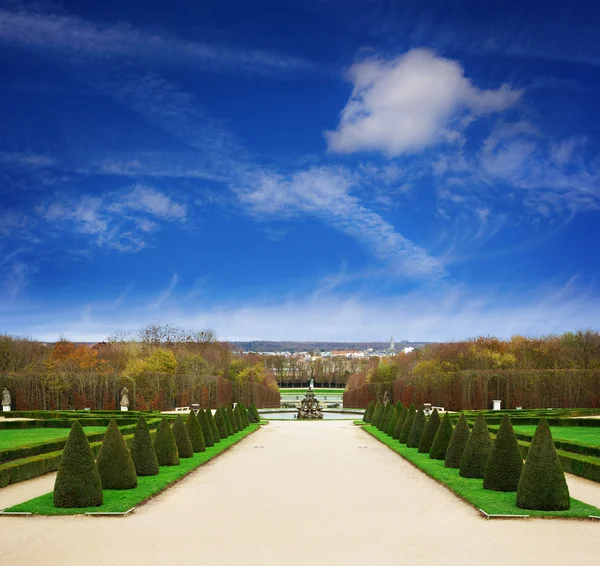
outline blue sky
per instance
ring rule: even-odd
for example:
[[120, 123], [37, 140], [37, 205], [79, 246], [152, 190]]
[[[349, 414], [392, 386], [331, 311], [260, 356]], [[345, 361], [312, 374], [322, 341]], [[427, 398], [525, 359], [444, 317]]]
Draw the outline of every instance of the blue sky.
[[480, 335], [542, 335], [599, 326], [600, 123], [597, 108], [600, 79], [600, 4], [593, 2], [311, 0], [172, 2], [2, 2], [0, 11], [0, 331], [48, 340], [61, 336], [90, 341], [156, 321], [198, 329], [212, 327], [223, 339], [374, 340], [378, 339], [451, 340]]

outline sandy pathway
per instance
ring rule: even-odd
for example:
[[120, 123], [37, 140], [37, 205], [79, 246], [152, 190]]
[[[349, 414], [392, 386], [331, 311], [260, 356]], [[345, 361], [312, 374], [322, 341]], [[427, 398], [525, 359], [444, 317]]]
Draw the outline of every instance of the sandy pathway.
[[474, 510], [351, 423], [333, 421], [314, 423], [274, 422], [125, 519], [72, 518], [0, 518], [0, 564], [63, 564], [233, 564], [289, 566], [311, 564], [375, 565], [407, 563], [436, 565], [497, 563], [563, 565], [565, 561], [595, 564], [600, 540], [600, 524], [584, 521], [483, 521]]

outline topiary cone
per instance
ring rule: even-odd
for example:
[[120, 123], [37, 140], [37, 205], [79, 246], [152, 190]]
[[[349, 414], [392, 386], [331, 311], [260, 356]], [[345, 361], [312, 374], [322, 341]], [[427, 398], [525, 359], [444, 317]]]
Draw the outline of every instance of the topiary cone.
[[401, 409], [400, 411], [397, 407], [394, 407], [392, 414], [389, 420], [388, 419], [388, 424], [385, 431], [389, 436], [392, 436], [394, 428], [399, 417], [401, 413]]
[[202, 452], [206, 451], [205, 441], [202, 429], [198, 420], [194, 412], [191, 410], [186, 419], [185, 423], [193, 452]]
[[177, 444], [169, 423], [164, 416], [160, 423], [154, 438], [154, 448], [159, 466], [167, 466], [180, 465], [179, 456]]
[[401, 430], [399, 434], [399, 442], [405, 444], [407, 443], [409, 434], [412, 428], [413, 423], [416, 416], [416, 410], [415, 406], [411, 402], [406, 418], [404, 422]]
[[486, 464], [492, 448], [492, 442], [486, 422], [483, 416], [483, 414], [479, 413], [462, 456], [459, 471], [460, 476], [468, 478], [483, 478]]
[[261, 418], [257, 408], [255, 404], [252, 405], [252, 406], [256, 421], [254, 422], [259, 423], [260, 423]]
[[62, 454], [54, 486], [53, 502], [55, 507], [66, 508], [77, 508], [98, 506], [102, 504], [103, 498], [101, 481], [91, 448], [79, 421], [75, 421], [72, 426]]
[[460, 468], [461, 459], [470, 435], [470, 431], [465, 416], [461, 413], [447, 447], [445, 459], [445, 467], [454, 468]]
[[136, 426], [130, 450], [131, 457], [134, 464], [137, 476], [146, 476], [157, 475], [159, 472], [158, 462], [146, 421], [143, 417], [140, 417]]
[[384, 408], [383, 416], [378, 427], [379, 431], [386, 432], [388, 424], [392, 414], [395, 407], [392, 403], [388, 403]]
[[373, 416], [371, 420], [371, 424], [376, 427], [378, 427], [380, 423], [383, 416], [383, 412], [384, 408], [380, 401], [378, 400], [375, 405], [375, 410], [374, 408]]
[[418, 452], [423, 453], [429, 453], [431, 449], [434, 439], [440, 424], [440, 418], [437, 409], [434, 409], [427, 422], [427, 424], [420, 439], [418, 447]]
[[408, 408], [404, 407], [394, 427], [392, 437], [397, 440], [399, 439], [403, 426], [408, 414]]
[[421, 407], [417, 412], [407, 439], [407, 448], [418, 448], [420, 440], [426, 426], [426, 419], [424, 411]]
[[518, 442], [509, 416], [505, 414], [498, 431], [489, 457], [485, 466], [484, 479], [484, 488], [497, 491], [510, 492], [516, 491], [523, 467], [523, 460], [519, 448]]
[[548, 423], [545, 418], [541, 418], [528, 451], [517, 489], [517, 506], [525, 509], [553, 511], [570, 509], [570, 498], [568, 486], [556, 451]]
[[134, 463], [120, 431], [115, 421], [111, 420], [103, 439], [96, 462], [103, 489], [111, 489], [118, 490], [135, 488], [138, 482]]
[[363, 421], [367, 423], [370, 423], [372, 419], [374, 410], [375, 408], [375, 403], [372, 399], [367, 405], [363, 417]]
[[215, 412], [214, 419], [217, 426], [219, 435], [221, 439], [227, 438], [229, 435], [229, 433], [224, 415], [224, 412], [221, 407], [218, 407]]
[[237, 422], [234, 412], [231, 406], [228, 406], [226, 409], [227, 415], [230, 422], [232, 426], [233, 434], [237, 433], [240, 429]]
[[205, 412], [200, 408], [196, 416], [202, 429], [204, 439], [206, 447], [210, 447], [214, 445], [213, 435]]
[[221, 439], [217, 425], [211, 409], [207, 407], [205, 414], [209, 423], [213, 437], [214, 444], [217, 444]]
[[225, 421], [227, 429], [228, 436], [233, 436], [231, 435], [235, 434], [235, 430], [229, 416], [229, 414], [226, 408], [222, 406], [221, 411], [221, 412]]
[[193, 447], [184, 421], [181, 415], [177, 415], [172, 429], [175, 439], [180, 459], [181, 458], [191, 458], [193, 455]]
[[433, 441], [430, 451], [430, 459], [445, 460], [447, 448], [453, 433], [453, 427], [449, 413], [446, 412], [439, 426]]
[[234, 415], [238, 427], [238, 431], [242, 431], [245, 427], [244, 423], [242, 419], [241, 410], [241, 406], [240, 408], [239, 404], [235, 406]]

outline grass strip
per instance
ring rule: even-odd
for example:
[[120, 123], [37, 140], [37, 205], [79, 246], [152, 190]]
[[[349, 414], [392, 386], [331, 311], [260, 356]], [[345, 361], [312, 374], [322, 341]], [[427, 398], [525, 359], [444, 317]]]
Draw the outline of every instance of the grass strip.
[[54, 507], [52, 492], [30, 500], [7, 509], [4, 511], [11, 512], [29, 512], [40, 515], [77, 515], [89, 512], [101, 513], [114, 512], [124, 512], [144, 502], [162, 491], [172, 484], [228, 449], [232, 446], [260, 428], [258, 424], [251, 424], [249, 427], [221, 441], [217, 444], [207, 448], [205, 452], [195, 453], [192, 458], [182, 459], [180, 465], [176, 466], [160, 467], [159, 475], [138, 477], [138, 485], [135, 489], [125, 490], [103, 490], [104, 503], [100, 506], [96, 507], [64, 509]]
[[489, 515], [528, 515], [532, 517], [565, 518], [587, 518], [591, 515], [600, 515], [600, 509], [571, 498], [571, 509], [564, 511], [546, 511], [526, 510], [516, 507], [516, 493], [497, 492], [483, 489], [483, 479], [473, 479], [460, 477], [458, 469], [444, 467], [444, 461], [430, 459], [428, 453], [419, 453], [417, 448], [409, 448], [371, 425], [361, 427], [367, 432], [431, 477], [451, 490], [462, 499], [476, 508], [484, 511]]

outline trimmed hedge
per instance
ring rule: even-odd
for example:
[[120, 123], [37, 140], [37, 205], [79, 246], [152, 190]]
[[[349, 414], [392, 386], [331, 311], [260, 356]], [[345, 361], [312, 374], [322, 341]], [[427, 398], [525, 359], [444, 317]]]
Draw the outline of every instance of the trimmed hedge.
[[193, 448], [187, 429], [186, 425], [181, 415], [178, 415], [173, 425], [172, 430], [178, 450], [179, 458], [191, 458], [193, 455]]
[[214, 419], [218, 429], [218, 433], [221, 438], [227, 438], [230, 434], [225, 419], [224, 412], [221, 407], [218, 407], [215, 412]]
[[238, 403], [233, 411], [233, 413], [237, 426], [238, 431], [242, 431], [245, 427], [240, 411], [240, 407]]
[[545, 418], [541, 418], [538, 425], [526, 459], [517, 489], [517, 506], [524, 509], [547, 510], [565, 510], [570, 508], [570, 498], [567, 483], [552, 438], [548, 422]]
[[391, 417], [395, 408], [391, 402], [384, 407], [383, 415], [378, 428], [383, 432], [386, 432]]
[[204, 452], [206, 449], [205, 441], [202, 429], [194, 411], [190, 411], [186, 419], [185, 423], [193, 452]]
[[454, 468], [460, 468], [461, 459], [470, 435], [470, 431], [465, 417], [462, 413], [455, 427], [446, 451], [445, 462], [445, 467]]
[[213, 438], [213, 444], [220, 442], [221, 438], [216, 421], [210, 408], [207, 408], [205, 411], [206, 416], [210, 426]]
[[227, 408], [223, 407], [221, 407], [221, 412], [226, 424], [228, 436], [230, 436], [234, 434], [234, 430], [235, 430], [232, 422], [231, 421]]
[[468, 478], [483, 478], [486, 464], [492, 448], [492, 441], [487, 426], [486, 422], [482, 414], [479, 414], [464, 450], [460, 465], [460, 476]]
[[103, 501], [102, 488], [101, 482], [97, 467], [88, 441], [79, 422], [75, 421], [72, 426], [61, 460], [55, 482], [53, 498], [54, 506], [64, 508], [91, 507], [101, 505]]
[[214, 445], [213, 435], [205, 411], [200, 408], [196, 416], [202, 429], [205, 445], [206, 447], [210, 447]]
[[440, 423], [440, 418], [437, 409], [434, 409], [427, 422], [427, 424], [419, 442], [418, 451], [422, 453], [429, 453], [431, 449], [432, 445]]
[[407, 448], [418, 448], [420, 441], [422, 435], [426, 426], [426, 419], [423, 408], [420, 408], [417, 412], [407, 439]]
[[408, 408], [404, 407], [395, 425], [392, 437], [397, 440], [399, 439], [404, 423], [408, 415]]
[[367, 405], [363, 417], [363, 421], [367, 423], [370, 423], [373, 417], [373, 415], [375, 408], [375, 404], [374, 400], [371, 400]]
[[145, 419], [141, 416], [138, 421], [131, 445], [130, 454], [135, 467], [137, 476], [147, 476], [156, 475], [160, 472], [155, 451], [152, 442], [150, 432]]
[[378, 427], [380, 423], [383, 416], [384, 407], [381, 402], [377, 400], [373, 414], [373, 416], [371, 422], [372, 425]]
[[502, 423], [496, 437], [489, 457], [485, 466], [484, 481], [484, 488], [497, 491], [511, 492], [517, 490], [518, 485], [523, 466], [523, 460], [519, 448], [518, 442], [508, 415], [504, 415]]
[[163, 418], [157, 430], [154, 440], [154, 447], [159, 466], [167, 466], [180, 465], [179, 456], [177, 444], [173, 432], [169, 423], [166, 418]]
[[407, 443], [409, 434], [412, 428], [416, 415], [416, 410], [415, 405], [411, 403], [406, 418], [404, 422], [398, 438], [399, 442], [405, 444]]
[[393, 431], [402, 411], [400, 410], [396, 407], [394, 407], [392, 414], [388, 422], [388, 424], [385, 431], [389, 436], [393, 436]]
[[96, 463], [101, 481], [102, 489], [131, 489], [137, 486], [137, 480], [136, 469], [133, 460], [115, 421], [113, 420], [109, 425], [103, 439]]
[[[232, 430], [232, 434], [236, 434], [239, 430], [238, 424], [234, 414], [231, 406], [229, 404], [225, 409], [227, 417], [228, 420], [231, 425]], [[228, 430], [229, 432], [229, 427]]]
[[453, 433], [453, 425], [449, 413], [446, 412], [439, 426], [433, 441], [430, 451], [430, 459], [445, 460], [447, 448]]

